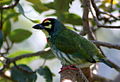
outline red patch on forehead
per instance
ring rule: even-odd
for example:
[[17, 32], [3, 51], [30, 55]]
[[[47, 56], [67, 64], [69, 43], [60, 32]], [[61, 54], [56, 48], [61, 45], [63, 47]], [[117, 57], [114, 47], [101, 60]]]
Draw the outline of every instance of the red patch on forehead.
[[42, 22], [46, 22], [44, 21], [55, 19], [53, 18], [47, 18]]

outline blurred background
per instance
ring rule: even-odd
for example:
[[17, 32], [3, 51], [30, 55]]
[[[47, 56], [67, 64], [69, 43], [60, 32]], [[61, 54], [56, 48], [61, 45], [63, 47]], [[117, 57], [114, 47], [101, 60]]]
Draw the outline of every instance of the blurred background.
[[[13, 8], [9, 9], [1, 9], [1, 15], [2, 19], [1, 20], [3, 24], [2, 27], [3, 35], [3, 40], [0, 53], [1, 53], [0, 60], [1, 70], [4, 65], [3, 61], [1, 58], [3, 57], [14, 58], [21, 55], [26, 54], [33, 53], [44, 50], [47, 46], [47, 39], [46, 41], [47, 34], [43, 32], [40, 29], [39, 31], [32, 28], [32, 26], [43, 21], [46, 18], [50, 17], [54, 18], [58, 18], [60, 20], [70, 29], [75, 31], [79, 33], [83, 30], [82, 25], [83, 27], [82, 20], [83, 12], [82, 1], [80, 0], [65, 0], [67, 1], [61, 0], [20, 0], [18, 4]], [[53, 76], [52, 82], [58, 82], [60, 79], [59, 70], [60, 72], [61, 65], [60, 61], [53, 56], [49, 58], [37, 56], [34, 57], [26, 58], [16, 61], [17, 65], [22, 64], [27, 65], [33, 71], [40, 68], [40, 66], [44, 65], [48, 67], [47, 68], [51, 73], [51, 78], [48, 78], [48, 77], [41, 74], [41, 72], [37, 73], [37, 77], [32, 79], [35, 80], [30, 82], [46, 82], [46, 79], [50, 81]], [[94, 0], [96, 4], [101, 11], [109, 13], [115, 17], [112, 17], [108, 15], [104, 14], [100, 16], [104, 18], [99, 20], [102, 25], [119, 26], [120, 24], [120, 1], [118, 0]], [[119, 38], [120, 32], [120, 28], [112, 28], [114, 29], [108, 28], [97, 28], [97, 26], [95, 22], [91, 13], [89, 13], [89, 18], [90, 26], [98, 30], [95, 30], [95, 33], [97, 40], [114, 44], [120, 44], [120, 36]], [[119, 73], [113, 69], [107, 66], [102, 63], [97, 64], [99, 68], [96, 73], [96, 71], [94, 71], [94, 73], [101, 76], [112, 80], [116, 78]], [[119, 66], [120, 66], [120, 50], [114, 49], [113, 48], [101, 47], [103, 52], [108, 58], [109, 59]], [[1, 6], [7, 7], [9, 4], [13, 4], [16, 0], [3, 0], [1, 1], [0, 2]], [[4, 77], [0, 77], [0, 82], [10, 82], [10, 80], [9, 80]], [[6, 76], [7, 76], [11, 75], [10, 71], [6, 71], [11, 69], [8, 68], [4, 70]], [[15, 80], [19, 80], [17, 79], [16, 79], [14, 74], [13, 73], [12, 79]], [[9, 66], [11, 67], [13, 71], [14, 66], [13, 64]], [[95, 10], [92, 6], [93, 14], [95, 14]], [[116, 17], [117, 19], [113, 19]]]

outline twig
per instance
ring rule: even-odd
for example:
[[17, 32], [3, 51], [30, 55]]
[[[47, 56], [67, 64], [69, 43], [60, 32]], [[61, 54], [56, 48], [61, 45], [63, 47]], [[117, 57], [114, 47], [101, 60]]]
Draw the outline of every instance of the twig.
[[82, 5], [83, 3], [83, 19], [82, 17], [83, 23], [83, 29], [88, 35], [89, 39], [94, 40], [95, 38], [95, 37], [90, 26], [89, 25], [89, 18], [88, 17], [89, 13], [90, 1], [88, 0], [83, 0]]
[[[120, 29], [120, 26], [114, 26], [102, 25], [100, 24], [97, 17], [96, 18], [92, 11], [91, 7], [89, 7], [89, 8], [94, 20], [96, 23], [98, 27], [106, 28], [119, 29]], [[117, 20], [119, 20], [119, 19], [110, 14], [109, 14], [105, 12], [100, 12], [99, 10], [100, 13], [109, 15], [110, 16]]]
[[120, 20], [119, 18], [114, 16], [114, 15], [111, 14], [106, 12], [98, 11], [102, 14], [105, 14], [115, 19], [116, 20]]
[[112, 26], [102, 25], [98, 25], [98, 27], [107, 28], [116, 29], [120, 29], [120, 26]]
[[99, 19], [100, 11], [98, 7], [96, 5], [94, 0], [91, 0], [92, 5], [93, 7], [96, 12], [95, 12], [98, 19]]
[[45, 48], [45, 50], [36, 52], [37, 53], [24, 54], [10, 59], [10, 62], [14, 62], [21, 59], [30, 57], [43, 55], [47, 53], [50, 53], [51, 51], [51, 49], [46, 50]]
[[104, 46], [105, 47], [112, 48], [120, 50], [120, 45], [118, 44], [114, 44], [106, 42], [97, 41], [95, 40], [91, 40], [93, 43], [99, 46]]
[[111, 0], [111, 2], [109, 3], [111, 3], [110, 7], [110, 11], [112, 11], [113, 7], [113, 0]]
[[14, 8], [19, 2], [19, 0], [15, 0], [14, 4], [12, 4], [8, 6], [0, 6], [0, 11], [1, 9], [5, 9]]
[[18, 69], [24, 72], [29, 73], [35, 73], [35, 72], [27, 70], [17, 65], [16, 62], [13, 62], [14, 66]]
[[100, 18], [100, 14], [105, 14], [115, 19], [116, 20], [120, 20], [119, 17], [115, 17], [115, 16], [109, 13], [100, 11], [98, 7], [96, 5], [94, 0], [91, 0], [92, 5], [95, 11], [97, 18], [100, 19], [99, 16]]

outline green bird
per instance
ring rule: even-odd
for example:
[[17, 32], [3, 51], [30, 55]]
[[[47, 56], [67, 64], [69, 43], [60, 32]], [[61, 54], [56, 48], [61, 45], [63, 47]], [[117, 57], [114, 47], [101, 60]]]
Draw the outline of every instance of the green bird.
[[71, 70], [72, 69], [72, 65], [78, 65], [81, 67], [79, 68], [89, 67], [91, 64], [99, 62], [102, 62], [109, 66], [109, 67], [114, 68], [118, 71], [120, 71], [120, 68], [110, 61], [104, 56], [101, 53], [98, 49], [93, 43], [82, 36], [71, 30], [66, 28], [59, 20], [52, 18], [48, 18], [44, 20], [41, 24], [38, 24], [32, 27], [35, 29], [39, 29], [47, 31], [50, 37], [49, 36], [48, 42], [51, 48], [51, 49], [57, 58], [61, 61], [62, 65], [69, 66], [71, 66]]

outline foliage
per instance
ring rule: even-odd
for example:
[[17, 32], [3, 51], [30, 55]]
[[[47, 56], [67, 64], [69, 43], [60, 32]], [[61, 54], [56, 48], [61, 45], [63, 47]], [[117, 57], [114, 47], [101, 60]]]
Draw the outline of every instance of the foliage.
[[50, 70], [49, 67], [45, 66], [41, 66], [43, 67], [40, 67], [37, 71], [39, 74], [43, 76], [46, 80], [46, 82], [53, 82], [53, 76], [52, 78], [53, 74]]
[[[37, 78], [37, 77], [36, 73], [31, 70], [28, 66], [22, 64], [17, 66], [20, 67], [24, 69], [25, 70], [27, 71], [25, 71], [21, 70], [16, 67], [16, 66], [11, 68], [11, 78], [16, 81], [19, 82], [35, 82]], [[28, 74], [28, 72], [29, 72], [29, 73]], [[33, 73], [32, 74], [32, 72], [33, 72]]]
[[[23, 4], [19, 3], [13, 8], [9, 8], [4, 10], [2, 8], [1, 10], [1, 6], [7, 5], [7, 6], [11, 5], [14, 0], [0, 0], [0, 11], [1, 12], [0, 17], [1, 17], [0, 22], [0, 49], [5, 52], [0, 52], [0, 58], [5, 56], [5, 60], [14, 58], [13, 59], [22, 55], [30, 54], [30, 55], [34, 53], [33, 51], [28, 51], [23, 49], [23, 51], [19, 51], [11, 52], [10, 51], [14, 44], [19, 44], [23, 42], [29, 38], [32, 34], [33, 33], [29, 30], [25, 29], [20, 26], [17, 26], [22, 28], [13, 28], [13, 24], [17, 22], [18, 22], [20, 14], [21, 15], [22, 15], [28, 20], [34, 23], [39, 23], [39, 19], [35, 20], [34, 20], [25, 15], [27, 8], [26, 10]], [[73, 1], [76, 1], [74, 0], [55, 0], [52, 2], [45, 3], [40, 0], [24, 0], [27, 2], [26, 5], [32, 7], [35, 11], [35, 12], [40, 14], [40, 15], [48, 11], [53, 10], [56, 12], [47, 14], [46, 17], [53, 16], [57, 17], [60, 20], [65, 24], [68, 24], [67, 27], [72, 30], [79, 32], [75, 27], [77, 26], [81, 26], [83, 25], [82, 16], [79, 15], [74, 13], [70, 13], [69, 9], [72, 4]], [[35, 70], [35, 72], [28, 66], [25, 64], [30, 64], [28, 63], [36, 59], [46, 59], [44, 60], [54, 59], [55, 57], [51, 51], [49, 51], [38, 57], [33, 57], [22, 59], [18, 61], [11, 62], [9, 63], [14, 63], [16, 62], [18, 64], [17, 66], [21, 68], [20, 70], [16, 67], [16, 65], [12, 65], [7, 62], [7, 69], [11, 70], [11, 77], [8, 77], [12, 80], [14, 80], [18, 82], [35, 82], [37, 78], [36, 72], [40, 75], [44, 77], [46, 80], [46, 82], [52, 82], [53, 80], [53, 74], [48, 66], [41, 66], [39, 69]], [[107, 24], [111, 24], [119, 20], [120, 20], [120, 16], [116, 17], [110, 14], [114, 14], [115, 12], [119, 12], [120, 14], [120, 1], [114, 0], [95, 0], [95, 4], [97, 4], [98, 8], [104, 12], [108, 12], [106, 13], [108, 14], [100, 12], [96, 12], [96, 16], [99, 15], [97, 18], [100, 23], [105, 25]], [[91, 27], [93, 27], [94, 32], [99, 29], [94, 18], [90, 17], [89, 21], [91, 25]], [[11, 82], [6, 79], [2, 78], [0, 78], [0, 82]], [[25, 70], [28, 71], [33, 72], [33, 73], [30, 74], [24, 71]], [[4, 66], [4, 60], [0, 60], [0, 64], [1, 62]], [[84, 0], [79, 0], [79, 1], [82, 5], [82, 2], [80, 2]], [[70, 26], [74, 26], [74, 28], [72, 27]], [[6, 70], [2, 71], [5, 72]], [[24, 70], [22, 70], [21, 69], [24, 69]], [[112, 1], [114, 2], [111, 2]], [[112, 3], [114, 4], [111, 4]], [[82, 6], [83, 8], [83, 5]], [[81, 14], [81, 11], [80, 12]], [[81, 30], [81, 27], [80, 28]]]

